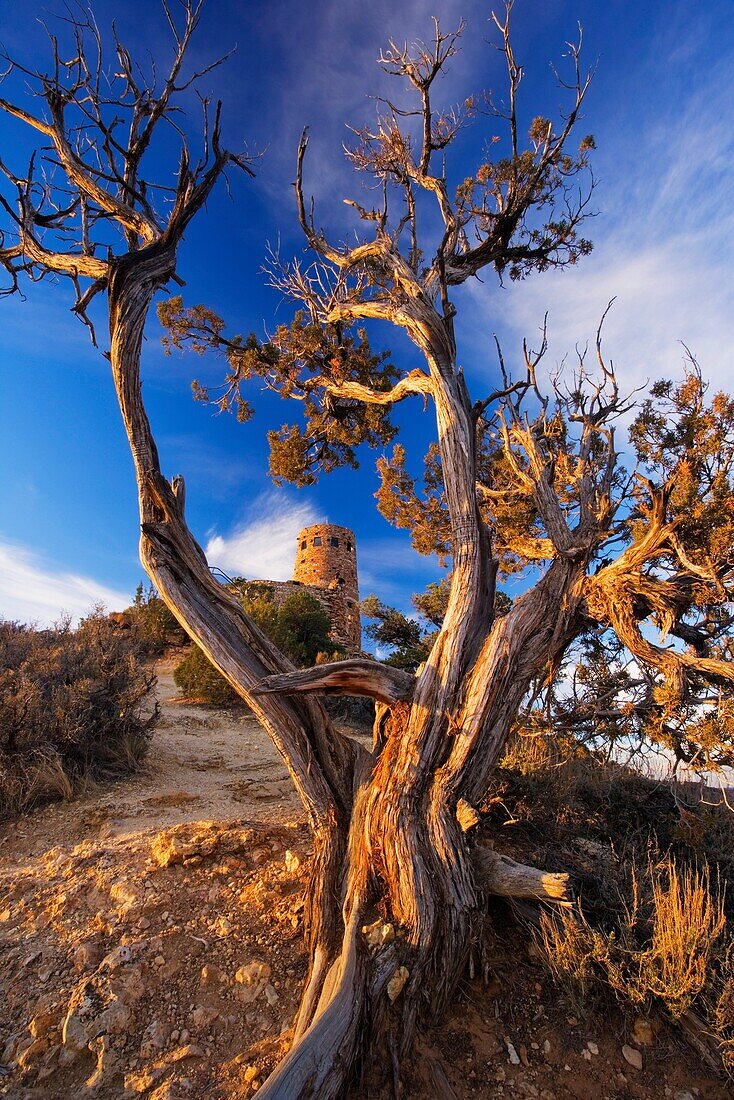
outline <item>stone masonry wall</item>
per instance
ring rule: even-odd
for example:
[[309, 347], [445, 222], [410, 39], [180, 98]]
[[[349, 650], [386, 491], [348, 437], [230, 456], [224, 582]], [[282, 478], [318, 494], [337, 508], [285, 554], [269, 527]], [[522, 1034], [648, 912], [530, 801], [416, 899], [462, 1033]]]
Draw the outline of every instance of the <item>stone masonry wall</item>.
[[332, 524], [316, 524], [302, 530], [297, 540], [293, 580], [315, 589], [314, 594], [326, 606], [331, 618], [333, 636], [344, 645], [348, 652], [358, 652], [361, 648], [361, 625], [359, 611], [359, 595], [355, 535], [350, 529]]

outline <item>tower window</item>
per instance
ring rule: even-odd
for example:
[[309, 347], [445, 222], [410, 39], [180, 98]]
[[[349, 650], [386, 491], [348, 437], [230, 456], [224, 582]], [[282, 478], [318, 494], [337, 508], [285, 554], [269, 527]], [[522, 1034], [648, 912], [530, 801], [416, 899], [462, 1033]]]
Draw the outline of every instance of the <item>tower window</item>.
[[302, 551], [307, 549], [307, 542], [306, 540], [302, 540], [301, 545], [301, 549]]
[[347, 539], [346, 546], [347, 551], [351, 552], [353, 547], [352, 548], [352, 543], [349, 539], [348, 541]]
[[313, 546], [316, 547], [321, 547], [322, 545], [322, 540], [321, 536], [315, 536], [313, 540]]
[[331, 546], [335, 548], [339, 548], [339, 538], [337, 537], [332, 536], [329, 540]]

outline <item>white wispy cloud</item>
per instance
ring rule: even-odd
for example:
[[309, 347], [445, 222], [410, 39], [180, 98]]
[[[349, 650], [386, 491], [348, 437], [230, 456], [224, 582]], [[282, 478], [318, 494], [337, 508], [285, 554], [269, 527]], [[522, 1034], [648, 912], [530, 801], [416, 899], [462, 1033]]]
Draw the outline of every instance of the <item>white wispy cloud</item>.
[[131, 603], [130, 594], [110, 588], [87, 576], [64, 571], [27, 547], [0, 537], [0, 618], [36, 624], [41, 627], [49, 626], [68, 613], [74, 622], [87, 613], [97, 604], [101, 603], [111, 610], [124, 608]]
[[387, 604], [396, 605], [408, 615], [414, 615], [412, 607], [406, 600], [406, 594], [420, 591], [430, 581], [440, 579], [441, 571], [436, 558], [420, 555], [412, 548], [406, 536], [392, 536], [358, 541], [357, 550], [360, 589], [361, 597], [374, 593]]
[[[728, 351], [734, 340], [734, 288], [730, 259], [734, 246], [734, 218], [731, 213], [729, 165], [734, 154], [734, 135], [728, 122], [734, 107], [734, 94], [729, 76], [722, 67], [711, 72], [705, 85], [676, 114], [642, 115], [615, 137], [602, 165], [604, 177], [598, 195], [601, 214], [589, 227], [595, 251], [577, 267], [549, 273], [499, 291], [477, 284], [470, 288], [471, 330], [481, 335], [486, 356], [488, 327], [501, 331], [507, 359], [514, 362], [523, 335], [533, 342], [547, 309], [549, 316], [549, 353], [545, 364], [550, 368], [568, 354], [573, 358], [575, 345], [593, 341], [598, 323], [609, 300], [617, 298], [603, 329], [606, 354], [613, 359], [624, 390], [661, 377], [680, 377], [684, 342], [699, 360], [704, 374], [718, 388], [732, 385]], [[476, 354], [480, 347], [469, 331], [468, 340]]]
[[251, 579], [287, 580], [292, 576], [297, 535], [302, 528], [323, 520], [323, 516], [311, 502], [297, 500], [285, 493], [273, 490], [254, 500], [249, 518], [237, 525], [227, 534], [213, 533], [206, 545], [206, 554], [211, 568], [219, 568], [229, 576], [244, 576]]

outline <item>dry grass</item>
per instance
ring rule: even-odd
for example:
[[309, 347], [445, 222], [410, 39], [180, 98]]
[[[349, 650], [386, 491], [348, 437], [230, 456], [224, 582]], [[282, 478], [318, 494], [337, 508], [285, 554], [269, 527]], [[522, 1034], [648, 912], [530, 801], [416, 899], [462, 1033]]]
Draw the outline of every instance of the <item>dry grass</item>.
[[723, 1060], [734, 1074], [734, 815], [709, 793], [693, 785], [676, 787], [602, 758], [567, 739], [556, 739], [527, 729], [510, 744], [484, 804], [486, 828], [501, 830], [502, 844], [523, 861], [572, 874], [582, 902], [576, 909], [545, 916], [536, 935], [538, 951], [578, 1016], [609, 995], [641, 1011], [658, 1003], [676, 1018], [692, 1007], [716, 1036]]
[[540, 956], [575, 1008], [583, 1008], [600, 986], [612, 990], [619, 1001], [648, 1009], [655, 1003], [662, 1003], [675, 1020], [693, 1006], [702, 1014], [719, 1041], [722, 1058], [734, 1071], [734, 938], [728, 928], [720, 892], [712, 884], [708, 867], [680, 866], [669, 856], [654, 864], [649, 862], [642, 873], [639, 868], [632, 868], [629, 896], [620, 903], [615, 930], [593, 928], [580, 909], [543, 915], [535, 940]]

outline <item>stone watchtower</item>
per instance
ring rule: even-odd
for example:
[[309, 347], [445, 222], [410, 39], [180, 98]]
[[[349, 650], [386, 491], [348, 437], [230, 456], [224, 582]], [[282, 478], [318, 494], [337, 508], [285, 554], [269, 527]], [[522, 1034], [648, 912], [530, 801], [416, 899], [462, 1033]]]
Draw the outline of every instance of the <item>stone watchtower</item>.
[[359, 595], [355, 539], [352, 531], [344, 527], [330, 524], [316, 524], [302, 530], [298, 536], [293, 580], [306, 586], [321, 589], [323, 593], [323, 600], [331, 616], [333, 637], [345, 646], [348, 651], [352, 652], [361, 650], [361, 627], [359, 609]]

